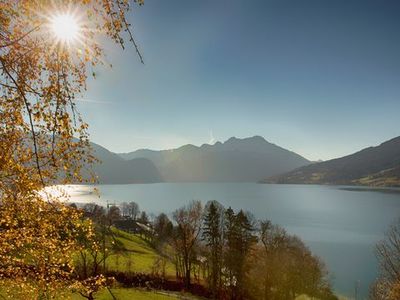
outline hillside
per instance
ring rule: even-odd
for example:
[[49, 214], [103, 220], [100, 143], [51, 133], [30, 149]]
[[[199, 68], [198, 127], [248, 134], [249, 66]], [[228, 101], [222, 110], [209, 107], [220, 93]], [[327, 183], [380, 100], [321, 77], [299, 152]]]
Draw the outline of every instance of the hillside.
[[176, 149], [157, 151], [143, 149], [128, 153], [118, 154], [126, 160], [141, 158], [145, 158], [152, 161], [160, 172], [164, 181], [170, 182], [254, 182], [273, 175], [280, 174], [311, 163], [308, 160], [295, 153], [268, 142], [263, 138], [258, 136], [248, 138], [240, 139], [232, 137], [223, 143], [219, 142], [212, 145], [204, 144], [199, 147], [192, 145], [186, 145]]
[[94, 156], [98, 158], [101, 161], [93, 166], [93, 171], [97, 174], [99, 183], [104, 184], [117, 184], [140, 183], [148, 183], [161, 182], [162, 180], [161, 176], [156, 167], [149, 159], [143, 158], [136, 158], [128, 160], [124, 160], [116, 154], [111, 152], [97, 144], [91, 143], [91, 145], [94, 151]]
[[353, 154], [344, 157], [302, 167], [288, 173], [278, 176], [271, 177], [264, 181], [270, 183], [297, 184], [324, 184], [347, 185], [389, 186], [400, 186], [400, 137], [396, 137], [375, 147], [370, 147]]
[[[149, 243], [138, 235], [129, 233], [113, 228], [113, 232], [117, 240], [122, 243], [124, 249], [122, 252], [114, 253], [107, 259], [107, 269], [111, 271], [148, 273], [151, 273], [154, 268], [154, 264], [156, 260], [161, 255]], [[137, 288], [124, 288], [117, 285], [110, 289], [114, 296], [120, 300], [130, 299], [172, 300], [176, 299], [187, 300], [199, 300], [206, 298], [197, 297], [186, 292], [178, 292], [154, 290], [149, 291]], [[113, 300], [112, 296], [105, 288], [95, 295], [96, 299], [105, 300]], [[167, 260], [166, 271], [167, 278], [175, 278], [175, 268], [171, 261]], [[77, 294], [72, 294], [72, 300], [82, 300], [84, 298]], [[300, 295], [295, 300], [307, 300], [312, 299], [305, 295]]]

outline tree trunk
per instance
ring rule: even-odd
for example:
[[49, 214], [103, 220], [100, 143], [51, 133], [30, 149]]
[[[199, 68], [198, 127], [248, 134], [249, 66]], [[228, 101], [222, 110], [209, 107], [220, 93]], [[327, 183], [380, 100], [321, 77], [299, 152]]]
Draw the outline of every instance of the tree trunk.
[[185, 285], [187, 289], [189, 289], [191, 284], [191, 273], [190, 268], [188, 268], [186, 269], [185, 280]]

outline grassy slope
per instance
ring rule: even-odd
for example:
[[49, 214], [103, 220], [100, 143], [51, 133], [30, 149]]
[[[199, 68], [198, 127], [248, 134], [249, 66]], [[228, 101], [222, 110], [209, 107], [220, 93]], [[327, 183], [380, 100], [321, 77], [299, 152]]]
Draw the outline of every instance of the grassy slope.
[[[113, 231], [118, 240], [124, 245], [125, 251], [119, 254], [115, 253], [108, 258], [106, 262], [108, 270], [128, 272], [127, 271], [147, 273], [151, 273], [152, 268], [155, 261], [160, 256], [150, 244], [139, 236], [121, 231], [113, 228]], [[166, 267], [166, 276], [174, 276], [175, 272], [175, 269], [172, 263], [168, 261]]]
[[[155, 260], [160, 256], [154, 248], [145, 240], [138, 235], [129, 233], [113, 228], [114, 235], [118, 241], [122, 243], [125, 249], [122, 253], [115, 253], [108, 257], [106, 262], [108, 270], [119, 271], [127, 272], [126, 271], [150, 273]], [[140, 300], [144, 299], [157, 300], [191, 299], [191, 300], [200, 299], [190, 295], [183, 295], [165, 292], [152, 292], [131, 288], [113, 288], [111, 290], [114, 296], [119, 300], [131, 299]], [[107, 290], [102, 290], [95, 295], [95, 300], [112, 300], [113, 298]], [[166, 269], [167, 276], [175, 276], [175, 268], [171, 262], [167, 262]], [[83, 300], [84, 298], [74, 293], [72, 300]], [[129, 266], [129, 259], [131, 262], [131, 266]]]
[[[154, 292], [144, 291], [136, 289], [128, 289], [116, 288], [111, 290], [114, 296], [119, 300], [128, 300], [132, 299], [139, 300], [149, 300], [147, 299], [156, 300], [171, 300], [180, 299], [175, 295], [159, 294]], [[113, 298], [107, 290], [103, 290], [95, 295], [95, 300], [112, 300]], [[76, 294], [72, 298], [72, 300], [81, 300], [86, 299]]]

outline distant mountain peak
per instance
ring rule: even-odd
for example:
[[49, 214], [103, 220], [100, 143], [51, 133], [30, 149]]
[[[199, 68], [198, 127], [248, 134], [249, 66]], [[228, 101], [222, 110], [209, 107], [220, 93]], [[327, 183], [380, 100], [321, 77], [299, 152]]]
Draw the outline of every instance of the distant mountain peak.
[[259, 135], [256, 135], [252, 137], [249, 139], [260, 140], [266, 142], [268, 142], [265, 138]]
[[225, 141], [224, 144], [227, 143], [245, 142], [261, 142], [268, 143], [266, 139], [263, 137], [258, 135], [254, 135], [256, 136], [242, 138], [238, 138], [234, 136]]
[[237, 141], [239, 139], [234, 136], [232, 137], [231, 137], [223, 143], [228, 143]]
[[200, 148], [192, 144], [187, 144], [185, 145], [184, 145], [176, 149], [170, 149], [173, 150], [196, 150], [194, 149]]

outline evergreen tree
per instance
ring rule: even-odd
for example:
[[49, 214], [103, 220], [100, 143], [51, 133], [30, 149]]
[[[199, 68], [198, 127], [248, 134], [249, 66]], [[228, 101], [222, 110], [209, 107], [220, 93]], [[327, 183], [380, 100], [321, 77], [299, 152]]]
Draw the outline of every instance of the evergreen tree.
[[254, 228], [246, 214], [241, 210], [236, 216], [232, 208], [228, 208], [225, 214], [225, 244], [226, 248], [224, 260], [227, 280], [228, 280], [227, 285], [229, 286], [231, 293], [231, 299], [244, 299], [245, 295], [244, 294], [245, 289], [244, 287], [244, 283], [246, 275], [245, 265], [247, 257], [253, 245], [257, 241], [256, 238], [253, 234]]
[[156, 236], [156, 243], [159, 247], [160, 246], [172, 236], [173, 229], [173, 225], [166, 214], [162, 213], [161, 214], [157, 216], [154, 222], [154, 232]]
[[205, 211], [203, 234], [203, 239], [208, 247], [209, 251], [209, 265], [210, 269], [209, 280], [209, 285], [213, 295], [213, 298], [217, 298], [221, 283], [222, 252], [223, 250], [223, 222], [222, 224], [224, 208], [216, 201], [212, 201], [207, 204]]
[[140, 216], [137, 221], [140, 223], [145, 224], [143, 225], [147, 225], [149, 223], [149, 219], [145, 211], [142, 211]]

